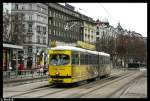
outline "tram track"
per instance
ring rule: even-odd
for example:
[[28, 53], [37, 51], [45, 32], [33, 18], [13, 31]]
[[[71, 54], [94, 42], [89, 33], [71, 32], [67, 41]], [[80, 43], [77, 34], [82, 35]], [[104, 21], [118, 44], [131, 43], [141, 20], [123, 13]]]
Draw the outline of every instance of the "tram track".
[[117, 95], [119, 99], [122, 95], [126, 94], [126, 93], [130, 88], [132, 85], [137, 83], [139, 79], [143, 78], [144, 74], [143, 74], [141, 75], [140, 75], [133, 80], [129, 82], [122, 88], [118, 89], [113, 93], [109, 94], [107, 97], [111, 98], [115, 97], [115, 94], [118, 94], [119, 91], [119, 95]]
[[[74, 88], [66, 90], [62, 92], [59, 92], [59, 93], [47, 96], [44, 97], [44, 96], [41, 98], [58, 98], [56, 97], [61, 98], [79, 98], [98, 89], [105, 87], [105, 85], [108, 85], [114, 82], [116, 82], [115, 78], [117, 79], [117, 77], [112, 76], [112, 77], [105, 79], [99, 80], [99, 82], [96, 82], [94, 86], [93, 83], [93, 81], [91, 84], [87, 84]], [[131, 72], [129, 76], [129, 74], [127, 75], [122, 76], [124, 75], [121, 76], [121, 74], [118, 78], [118, 80], [120, 80], [124, 78], [126, 78], [132, 75], [132, 74]], [[67, 95], [69, 93], [73, 93], [68, 95], [69, 96], [64, 96], [63, 94]], [[111, 82], [110, 79], [114, 79], [115, 81]], [[91, 88], [87, 88], [92, 85], [94, 87]], [[99, 85], [102, 87], [97, 87], [97, 85]], [[120, 79], [120, 76], [122, 77]]]
[[[63, 93], [67, 92], [66, 93], [71, 91], [75, 91], [76, 93], [76, 89], [78, 89], [77, 93], [78, 92], [80, 93], [72, 94], [71, 96], [69, 95], [64, 97], [71, 98], [73, 97], [78, 98], [82, 97], [81, 98], [89, 93], [90, 93], [98, 89], [100, 89], [104, 87], [120, 80], [124, 78], [126, 78], [132, 75], [133, 75], [132, 72], [128, 73], [130, 72], [124, 73], [117, 75], [118, 74], [114, 75], [109, 76], [111, 77], [104, 78], [100, 80], [90, 82], [86, 84], [75, 87], [71, 88], [73, 87], [69, 88], [68, 87], [66, 88], [58, 87], [55, 85], [48, 85], [41, 87], [30, 90], [16, 95], [11, 96], [9, 97], [16, 98], [24, 98], [28, 97], [35, 98], [33, 97], [42, 98], [51, 98], [51, 95], [57, 95], [57, 93]], [[41, 93], [43, 94], [38, 94], [38, 92]], [[33, 95], [34, 96], [29, 96], [29, 95]], [[58, 95], [56, 98], [59, 97]]]
[[[75, 89], [75, 92], [77, 88], [79, 91], [74, 93], [74, 95], [77, 95], [76, 96], [74, 96], [73, 95], [73, 98], [75, 97], [75, 98], [81, 97], [78, 95], [78, 97], [77, 94], [80, 92], [85, 91], [87, 89], [93, 88], [93, 86], [95, 86], [96, 84], [96, 86], [100, 84], [106, 83], [107, 82], [111, 80], [109, 79], [113, 80], [111, 79], [115, 79], [126, 74], [123, 74], [125, 73], [118, 75], [113, 75], [110, 77], [106, 78], [96, 81], [91, 82], [80, 86], [74, 87], [76, 88], [72, 88], [59, 92], [60, 93], [68, 94], [66, 93], [69, 92], [74, 92]], [[43, 98], [51, 98], [51, 94], [50, 97], [48, 94], [44, 96], [40, 96]], [[65, 97], [67, 98], [72, 98], [70, 95], [68, 96]], [[58, 97], [62, 98], [59, 96], [59, 93], [58, 96], [56, 95], [58, 94], [54, 94], [55, 97], [55, 95]]]
[[[15, 97], [13, 98], [21, 96], [28, 94], [33, 94], [39, 91], [49, 89], [51, 91], [51, 88], [56, 88], [56, 85], [47, 85], [40, 87], [28, 90], [24, 92], [10, 96], [8, 97]], [[63, 90], [59, 90], [55, 92], [53, 89], [54, 92], [51, 92], [47, 94], [42, 96], [38, 96], [41, 97], [43, 97], [49, 95], [50, 94], [54, 94], [55, 93], [65, 91]], [[97, 81], [91, 81], [93, 82], [90, 82], [86, 84], [79, 86], [81, 87], [87, 85], [91, 85], [92, 87], [93, 83], [97, 83]], [[97, 80], [100, 81], [102, 82], [102, 80], [109, 79], [109, 76], [108, 78], [104, 78], [100, 80]], [[123, 73], [122, 75], [124, 75]], [[115, 76], [115, 75], [114, 74], [114, 76]], [[118, 76], [119, 76], [119, 75], [118, 74]], [[57, 88], [58, 88], [58, 87], [57, 86]], [[75, 86], [75, 88], [76, 88], [76, 87]], [[68, 88], [67, 87], [67, 89], [68, 89]]]
[[[11, 96], [7, 96], [9, 97], [14, 98], [18, 96], [19, 96], [30, 93], [35, 92], [46, 89], [50, 87], [53, 87], [53, 85], [47, 85], [39, 87], [32, 89], [28, 90], [22, 93], [16, 94]], [[10, 92], [10, 91], [9, 90], [9, 92]], [[13, 92], [13, 91], [12, 90], [12, 92]], [[15, 92], [16, 92], [16, 91], [15, 90]], [[19, 90], [19, 92], [20, 92], [20, 91]]]
[[79, 90], [77, 94], [73, 94], [65, 97], [68, 98], [81, 98], [81, 97], [86, 95], [90, 93], [96, 91], [94, 90], [100, 89], [108, 85], [112, 84], [112, 83], [120, 80], [124, 78], [128, 77], [132, 75], [132, 73], [127, 75], [122, 74], [117, 76], [117, 75], [112, 76], [98, 81], [87, 85], [84, 85], [78, 88], [78, 89], [82, 89], [80, 90]]
[[[101, 86], [96, 87], [92, 90], [90, 90], [87, 92], [82, 94], [78, 94], [80, 95], [76, 97], [81, 98], [87, 98], [91, 97], [98, 98], [96, 97], [101, 98], [107, 98], [111, 97], [114, 93], [118, 92], [122, 87], [130, 83], [132, 81], [128, 81], [125, 83], [123, 83], [125, 80], [132, 78], [131, 80], [133, 79], [133, 80], [139, 77], [140, 75], [135, 76], [135, 74], [131, 74], [133, 73], [123, 76], [120, 78], [115, 79], [111, 81], [109, 81], [100, 85]], [[117, 84], [116, 85], [118, 84], [123, 86], [120, 86], [116, 87], [118, 88], [114, 87], [115, 89], [114, 90], [112, 89], [110, 90], [108, 89], [112, 87], [113, 89], [113, 85]], [[98, 95], [94, 95], [98, 92], [99, 90], [99, 94]], [[122, 82], [123, 84], [120, 83]], [[93, 96], [90, 96], [91, 95]], [[98, 96], [99, 95], [101, 96]]]

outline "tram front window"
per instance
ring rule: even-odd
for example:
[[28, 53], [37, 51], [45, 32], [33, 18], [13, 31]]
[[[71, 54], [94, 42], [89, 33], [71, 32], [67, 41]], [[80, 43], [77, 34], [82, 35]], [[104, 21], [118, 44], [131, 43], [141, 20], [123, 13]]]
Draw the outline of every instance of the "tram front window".
[[60, 54], [52, 54], [50, 60], [50, 64], [53, 65], [57, 66], [60, 65], [65, 65], [69, 64], [69, 59], [70, 61], [69, 56], [70, 55]]

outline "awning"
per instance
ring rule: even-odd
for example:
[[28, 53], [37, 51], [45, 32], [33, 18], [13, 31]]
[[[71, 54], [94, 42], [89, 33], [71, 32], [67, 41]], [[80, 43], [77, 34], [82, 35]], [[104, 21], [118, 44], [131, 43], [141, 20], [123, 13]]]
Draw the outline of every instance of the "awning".
[[16, 45], [8, 44], [3, 43], [3, 47], [11, 48], [22, 49], [23, 49], [23, 46]]

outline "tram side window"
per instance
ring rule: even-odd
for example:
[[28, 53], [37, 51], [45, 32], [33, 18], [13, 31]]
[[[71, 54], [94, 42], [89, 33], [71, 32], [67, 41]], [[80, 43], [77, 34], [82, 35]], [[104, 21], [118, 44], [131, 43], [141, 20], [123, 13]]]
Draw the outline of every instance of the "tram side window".
[[106, 64], [106, 57], [104, 57], [104, 64]]
[[99, 64], [101, 64], [102, 63], [101, 56], [99, 56]]
[[88, 59], [86, 54], [83, 54], [83, 63], [81, 64], [85, 64], [83, 65], [87, 64]]
[[104, 57], [102, 55], [102, 64], [104, 64]]
[[96, 58], [95, 65], [98, 65], [98, 55], [95, 55]]
[[109, 57], [107, 57], [107, 62], [109, 65]]
[[110, 62], [110, 58], [108, 56], [108, 65]]
[[80, 64], [83, 65], [88, 64], [88, 56], [85, 54], [80, 54]]
[[72, 64], [77, 64], [75, 65], [79, 64], [79, 59], [78, 54], [73, 54], [72, 57]]
[[94, 56], [92, 55], [90, 59], [90, 64], [93, 65], [94, 63]]
[[83, 64], [84, 62], [84, 58], [83, 54], [80, 54], [80, 64], [84, 65]]
[[83, 55], [84, 59], [84, 63], [82, 63], [86, 65], [88, 62], [88, 58], [86, 54]]
[[97, 56], [93, 55], [93, 59], [92, 62], [93, 60], [93, 65], [96, 64], [96, 57]]
[[91, 59], [92, 57], [89, 53], [88, 58], [88, 65], [91, 65], [92, 60]]
[[106, 63], [105, 64], [109, 63], [108, 62], [108, 58], [106, 56]]

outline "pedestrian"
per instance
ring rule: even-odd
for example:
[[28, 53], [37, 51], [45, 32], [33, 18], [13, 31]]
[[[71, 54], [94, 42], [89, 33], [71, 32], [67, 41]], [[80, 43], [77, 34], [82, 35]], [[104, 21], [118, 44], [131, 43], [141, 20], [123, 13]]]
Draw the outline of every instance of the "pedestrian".
[[12, 71], [12, 67], [10, 65], [9, 67], [9, 71]]
[[21, 75], [21, 64], [19, 64], [18, 69], [18, 74]]
[[10, 75], [12, 70], [11, 63], [9, 63], [9, 67], [8, 76], [10, 79]]
[[45, 66], [44, 71], [44, 75], [46, 75], [47, 69]]
[[9, 62], [9, 71], [12, 71], [11, 62]]
[[40, 65], [38, 65], [37, 72], [40, 76]]
[[40, 74], [43, 75], [43, 71], [44, 71], [42, 66], [40, 69]]
[[23, 74], [24, 66], [25, 65], [21, 62], [19, 65], [18, 69], [19, 71], [18, 70], [19, 75]]

